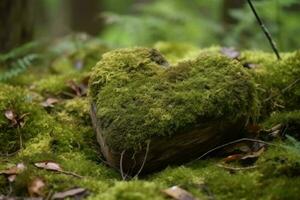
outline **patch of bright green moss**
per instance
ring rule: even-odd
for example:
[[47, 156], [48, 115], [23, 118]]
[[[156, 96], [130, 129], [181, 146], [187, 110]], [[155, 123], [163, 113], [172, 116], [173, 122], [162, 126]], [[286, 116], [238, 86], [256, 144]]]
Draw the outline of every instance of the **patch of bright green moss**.
[[118, 150], [137, 148], [153, 136], [170, 136], [178, 131], [195, 125], [205, 119], [223, 120], [228, 119], [233, 121], [241, 117], [248, 117], [257, 113], [256, 91], [250, 75], [237, 61], [231, 60], [223, 56], [204, 53], [195, 59], [179, 63], [173, 66], [166, 66], [162, 55], [153, 49], [141, 48], [115, 50], [106, 54], [93, 70], [90, 83], [90, 96], [97, 106], [97, 115], [101, 123], [101, 127], [109, 145]]
[[61, 75], [51, 75], [45, 78], [40, 80], [33, 83], [33, 90], [45, 96], [64, 96], [71, 97], [72, 95], [72, 90], [71, 90], [69, 85], [68, 84], [69, 81], [75, 81], [75, 83], [79, 83], [88, 76], [88, 73], [83, 73], [75, 72], [77, 73], [73, 73]]
[[[15, 87], [1, 84], [0, 91], [0, 131], [1, 143], [0, 147], [1, 153], [11, 153], [18, 150], [20, 147], [20, 141], [19, 137], [22, 136], [22, 141], [26, 146], [26, 141], [37, 136], [47, 130], [48, 126], [48, 118], [47, 114], [42, 107], [37, 104], [34, 100], [35, 96], [30, 93], [25, 89], [19, 87]], [[25, 125], [22, 127], [12, 126], [10, 121], [5, 117], [5, 110], [12, 110], [16, 115], [20, 117], [21, 115], [26, 114], [24, 118]]]
[[158, 50], [166, 57], [169, 62], [174, 63], [178, 62], [178, 61], [187, 59], [192, 58], [198, 55], [200, 51], [201, 50], [197, 47], [190, 44], [184, 43], [179, 43], [163, 42], [159, 42], [154, 45], [154, 48]]
[[275, 57], [273, 54], [260, 52], [253, 52], [247, 51], [243, 53], [243, 62], [249, 63], [255, 65], [253, 70], [261, 100], [263, 108], [261, 112], [263, 116], [266, 116], [273, 111], [280, 110], [288, 111], [290, 110], [299, 109], [300, 95], [300, 83], [299, 79], [300, 75], [300, 50], [292, 53], [283, 53], [282, 55], [283, 59], [279, 61], [275, 59]]

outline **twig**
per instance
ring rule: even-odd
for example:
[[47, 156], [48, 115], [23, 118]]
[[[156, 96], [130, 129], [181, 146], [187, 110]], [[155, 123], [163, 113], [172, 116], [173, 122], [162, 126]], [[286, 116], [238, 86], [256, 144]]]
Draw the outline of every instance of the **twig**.
[[286, 93], [285, 92], [293, 87], [300, 82], [300, 78], [296, 80], [292, 83], [282, 90], [282, 93]]
[[256, 142], [264, 144], [271, 146], [279, 146], [268, 142], [267, 142], [260, 140], [248, 138], [240, 138], [242, 139], [235, 140], [224, 144], [216, 147], [210, 150], [203, 154], [195, 160], [203, 159], [202, 158], [211, 153], [215, 151], [225, 147], [236, 143], [245, 141]]
[[19, 140], [20, 150], [24, 149], [23, 148], [23, 142], [22, 135], [20, 129], [19, 125], [18, 127], [17, 125], [17, 132], [19, 136]]
[[76, 178], [80, 178], [80, 179], [84, 178], [84, 177], [73, 172], [61, 170], [57, 171], [66, 175], [70, 175], [76, 177]]
[[256, 11], [255, 8], [252, 3], [251, 0], [247, 0], [248, 3], [252, 11], [256, 18], [256, 19], [264, 33], [268, 40], [270, 44], [272, 49], [276, 55], [277, 59], [280, 60], [281, 60], [281, 58], [278, 50], [276, 46], [276, 44], [272, 38], [272, 37], [266, 26], [264, 24]]
[[123, 150], [121, 154], [120, 161], [120, 171], [122, 179], [125, 180], [126, 178], [125, 174], [124, 176], [123, 167], [123, 158], [126, 151], [127, 150]]
[[17, 151], [10, 153], [6, 152], [8, 153], [1, 153], [0, 151], [0, 156], [5, 157], [10, 157], [14, 156], [22, 150], [20, 149], [17, 150]]
[[271, 94], [268, 98], [264, 100], [264, 102], [268, 102], [269, 101], [273, 98], [278, 96], [286, 92], [292, 88], [299, 83], [300, 83], [300, 78], [296, 80], [280, 91], [282, 92], [278, 94]]
[[141, 166], [141, 167], [137, 173], [134, 177], [134, 178], [138, 177], [141, 172], [143, 169], [147, 159], [150, 145], [150, 139], [147, 143], [146, 153], [145, 154], [143, 162]]
[[223, 168], [229, 170], [238, 171], [245, 170], [254, 169], [258, 167], [254, 165], [255, 166], [241, 167], [234, 167], [226, 166], [221, 164], [217, 164], [218, 167]]

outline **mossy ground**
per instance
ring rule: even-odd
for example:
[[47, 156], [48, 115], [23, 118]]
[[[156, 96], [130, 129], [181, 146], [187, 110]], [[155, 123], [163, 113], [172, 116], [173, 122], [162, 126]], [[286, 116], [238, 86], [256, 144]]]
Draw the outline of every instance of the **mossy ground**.
[[[222, 158], [210, 158], [181, 166], [174, 166], [148, 176], [128, 181], [122, 181], [118, 172], [104, 164], [101, 160], [99, 150], [89, 117], [89, 99], [85, 97], [71, 97], [65, 98], [59, 94], [67, 89], [66, 82], [70, 79], [78, 81], [84, 78], [85, 74], [73, 69], [67, 72], [54, 73], [44, 72], [46, 78], [53, 81], [40, 80], [40, 73], [32, 74], [27, 81], [25, 76], [15, 78], [15, 82], [0, 85], [0, 170], [1, 171], [23, 161], [27, 168], [23, 173], [18, 175], [16, 181], [11, 184], [12, 190], [11, 196], [28, 196], [27, 185], [34, 177], [41, 177], [47, 184], [44, 194], [66, 190], [77, 186], [87, 188], [90, 192], [89, 199], [120, 200], [149, 199], [162, 200], [168, 198], [160, 191], [177, 184], [201, 199], [212, 199], [212, 194], [217, 199], [297, 199], [300, 192], [300, 176], [299, 172], [300, 166], [300, 144], [296, 141], [278, 141], [268, 148], [259, 158], [254, 169], [244, 170], [233, 172], [217, 166], [218, 163], [222, 162]], [[276, 113], [263, 123], [264, 127], [269, 128], [278, 123], [299, 123], [299, 111], [291, 111], [298, 106], [290, 101], [287, 105], [287, 112], [281, 112], [284, 108], [276, 109]], [[17, 128], [10, 126], [9, 120], [5, 118], [4, 113], [6, 109], [11, 109], [19, 115], [27, 113], [24, 127], [20, 128], [24, 144], [24, 149], [9, 157], [3, 154], [16, 152], [20, 148]], [[81, 179], [59, 173], [38, 169], [33, 166], [34, 162], [44, 161], [49, 160], [59, 163], [65, 171], [69, 171], [85, 176]], [[275, 66], [272, 55], [255, 52], [242, 52], [245, 62], [271, 67]], [[40, 103], [50, 96], [58, 98], [59, 102], [52, 108], [44, 108]], [[0, 194], [7, 195], [10, 187], [5, 177], [0, 175]], [[298, 98], [297, 86], [290, 89], [293, 100]], [[297, 55], [297, 53], [286, 54], [287, 59]], [[289, 63], [290, 61], [283, 60], [279, 63]], [[291, 79], [287, 79], [285, 83], [289, 85]], [[30, 86], [34, 81], [35, 87]], [[287, 87], [280, 84], [280, 88]], [[292, 135], [292, 131], [286, 134]], [[286, 97], [281, 95], [281, 99]]]

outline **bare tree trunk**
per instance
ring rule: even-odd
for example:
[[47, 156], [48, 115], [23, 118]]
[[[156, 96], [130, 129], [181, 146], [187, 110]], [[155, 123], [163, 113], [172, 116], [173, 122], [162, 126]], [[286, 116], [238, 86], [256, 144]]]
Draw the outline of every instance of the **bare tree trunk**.
[[100, 17], [101, 5], [101, 1], [97, 0], [86, 0], [88, 1], [80, 0], [72, 0], [70, 1], [71, 13], [71, 26], [72, 30], [77, 31], [89, 33], [89, 34], [94, 35], [98, 34], [102, 27], [102, 22]]
[[33, 38], [33, 13], [33, 4], [31, 4], [31, 0], [1, 0], [0, 3], [0, 52], [6, 52], [16, 47], [29, 41]]

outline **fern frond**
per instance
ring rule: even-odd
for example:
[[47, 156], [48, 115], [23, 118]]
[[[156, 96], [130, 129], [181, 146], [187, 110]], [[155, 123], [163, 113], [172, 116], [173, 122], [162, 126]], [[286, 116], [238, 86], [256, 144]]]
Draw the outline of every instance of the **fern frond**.
[[19, 75], [23, 72], [30, 66], [34, 63], [32, 62], [35, 61], [39, 56], [36, 54], [30, 54], [20, 58], [19, 58], [15, 61], [13, 61], [10, 65], [10, 66], [9, 70], [6, 71], [1, 74], [0, 75], [0, 82], [3, 82], [8, 80]]
[[19, 47], [13, 49], [7, 53], [3, 54], [0, 54], [0, 63], [5, 62], [8, 60], [16, 59], [17, 58], [21, 56], [23, 56], [27, 54], [32, 51], [32, 50], [38, 46], [38, 43], [36, 42], [29, 42], [31, 43], [27, 43]]

